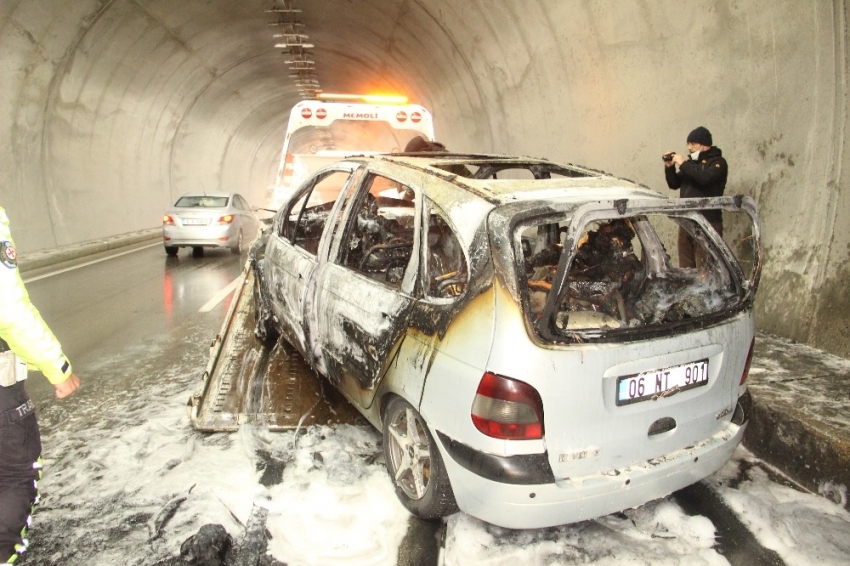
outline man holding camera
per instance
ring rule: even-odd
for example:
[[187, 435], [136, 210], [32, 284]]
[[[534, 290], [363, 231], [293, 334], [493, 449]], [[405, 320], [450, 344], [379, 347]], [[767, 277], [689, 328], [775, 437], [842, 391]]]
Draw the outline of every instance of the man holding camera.
[[[662, 157], [665, 167], [665, 176], [669, 189], [680, 189], [680, 198], [697, 198], [723, 196], [727, 180], [728, 166], [719, 148], [713, 146], [711, 133], [704, 127], [700, 126], [690, 132], [687, 138], [687, 147], [689, 155], [687, 157], [672, 151], [664, 153]], [[696, 268], [701, 261], [701, 251], [686, 230], [680, 226], [678, 238], [679, 260], [680, 267]], [[722, 217], [720, 209], [702, 213], [719, 235], [723, 235]]]

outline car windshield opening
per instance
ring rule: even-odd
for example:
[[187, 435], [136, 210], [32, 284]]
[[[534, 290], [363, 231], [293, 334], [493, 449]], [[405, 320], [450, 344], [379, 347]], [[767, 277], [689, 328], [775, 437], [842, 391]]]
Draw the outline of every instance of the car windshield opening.
[[175, 205], [176, 207], [187, 208], [222, 208], [227, 207], [228, 197], [224, 196], [184, 196], [179, 199]]
[[[520, 241], [529, 315], [534, 326], [546, 325], [552, 332], [568, 338], [586, 340], [606, 333], [658, 328], [671, 324], [685, 323], [721, 313], [739, 305], [743, 299], [746, 273], [747, 241], [746, 229], [734, 236], [740, 249], [723, 251], [711, 238], [712, 228], [684, 215], [650, 214], [641, 216], [596, 221], [587, 225], [570, 252], [565, 284], [559, 286], [556, 275], [564, 248], [568, 222], [550, 222], [526, 226], [521, 230]], [[695, 262], [694, 266], [679, 266], [679, 239], [686, 236], [693, 243]], [[547, 313], [546, 304], [551, 300], [552, 306]]]

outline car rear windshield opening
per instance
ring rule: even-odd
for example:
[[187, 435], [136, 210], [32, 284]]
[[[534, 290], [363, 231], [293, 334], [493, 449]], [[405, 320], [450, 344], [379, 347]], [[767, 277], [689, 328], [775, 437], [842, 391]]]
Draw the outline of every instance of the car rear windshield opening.
[[[543, 325], [552, 333], [580, 341], [616, 332], [625, 333], [643, 329], [661, 329], [670, 324], [694, 321], [726, 311], [740, 304], [744, 296], [743, 275], [733, 249], [724, 254], [708, 233], [714, 230], [686, 217], [658, 214], [598, 221], [589, 224], [580, 236], [569, 261], [565, 284], [559, 286], [555, 278], [565, 243], [566, 223], [551, 222], [523, 227], [521, 237], [524, 287], [527, 291], [527, 310], [533, 325], [539, 329]], [[680, 229], [692, 239], [696, 258], [696, 267], [679, 265]], [[743, 234], [735, 234], [746, 244], [745, 229]]]
[[196, 196], [186, 196], [180, 198], [175, 205], [177, 207], [183, 207], [222, 208], [227, 207], [228, 197]]

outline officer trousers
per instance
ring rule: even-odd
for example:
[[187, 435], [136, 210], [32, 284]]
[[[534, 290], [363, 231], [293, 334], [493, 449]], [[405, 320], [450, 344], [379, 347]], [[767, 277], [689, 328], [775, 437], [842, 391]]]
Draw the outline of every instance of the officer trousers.
[[41, 441], [34, 406], [27, 395], [23, 381], [7, 387], [0, 387], [0, 563], [11, 562], [27, 548], [26, 533], [33, 507], [38, 501], [38, 482], [41, 472], [40, 467]]

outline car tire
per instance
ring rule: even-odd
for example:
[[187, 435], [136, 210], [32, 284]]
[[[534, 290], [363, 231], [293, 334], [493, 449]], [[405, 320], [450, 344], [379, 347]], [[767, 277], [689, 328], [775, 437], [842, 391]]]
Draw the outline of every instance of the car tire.
[[438, 447], [422, 417], [410, 404], [400, 397], [395, 397], [389, 402], [384, 416], [382, 428], [385, 464], [399, 500], [413, 515], [426, 520], [438, 519], [455, 513], [458, 509], [451, 484]]
[[203, 257], [204, 253], [204, 251], [203, 247], [199, 246], [194, 246], [192, 249], [192, 256], [196, 258]]
[[178, 249], [180, 249], [176, 246], [165, 246], [165, 251], [168, 256], [174, 257], [178, 255]]
[[237, 241], [235, 246], [231, 248], [231, 253], [235, 255], [241, 255], [243, 248], [243, 234], [241, 230], [240, 230], [237, 236]]
[[272, 316], [264, 305], [261, 299], [260, 281], [255, 272], [255, 277], [253, 289], [254, 314], [255, 318], [255, 337], [262, 343], [267, 346], [271, 346], [276, 343], [279, 337], [279, 333], [273, 323]]

